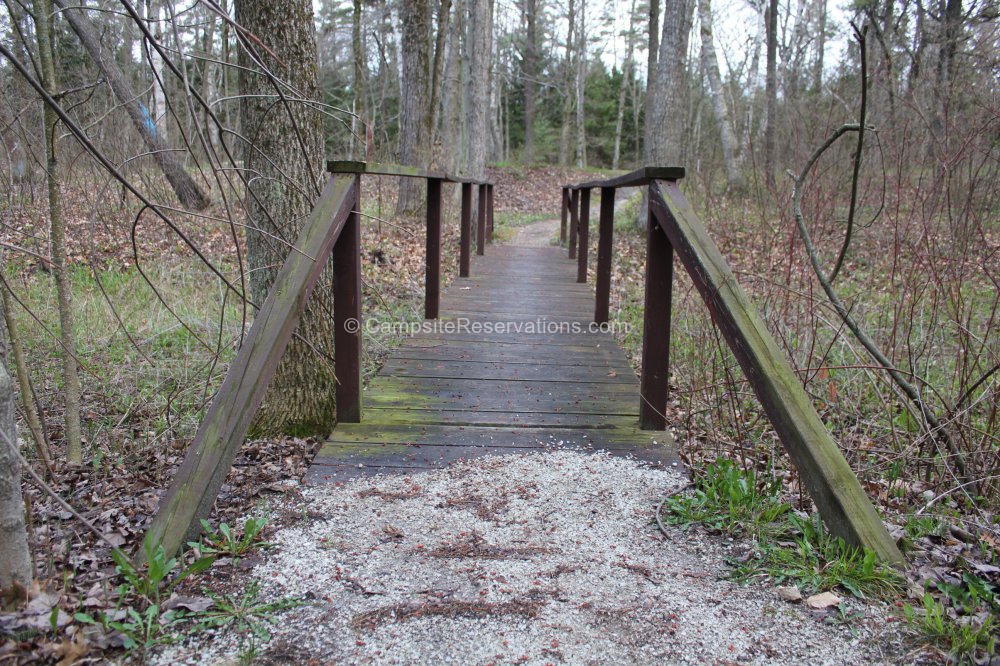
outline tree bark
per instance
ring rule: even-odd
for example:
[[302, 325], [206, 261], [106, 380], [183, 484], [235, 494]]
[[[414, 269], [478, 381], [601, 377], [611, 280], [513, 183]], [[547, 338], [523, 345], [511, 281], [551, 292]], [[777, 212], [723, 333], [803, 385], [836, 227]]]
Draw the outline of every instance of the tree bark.
[[451, 0], [441, 0], [438, 10], [437, 29], [431, 74], [430, 102], [430, 137], [429, 142], [432, 153], [432, 163], [443, 157], [437, 153], [437, 145], [440, 121], [443, 107], [442, 99], [445, 52], [446, 52], [449, 32], [451, 11]]
[[688, 42], [692, 18], [693, 0], [669, 0], [664, 6], [661, 33], [654, 86], [647, 94], [653, 96], [651, 115], [646, 121], [653, 124], [648, 139], [650, 144], [647, 153], [650, 162], [663, 166], [680, 166], [683, 159], [688, 117], [689, 80], [687, 62]]
[[6, 591], [16, 586], [20, 588], [18, 596], [24, 596], [32, 581], [32, 566], [24, 517], [24, 505], [20, 486], [21, 468], [14, 411], [15, 406], [13, 384], [5, 368], [0, 363], [0, 591]]
[[538, 64], [538, 45], [537, 22], [538, 0], [524, 0], [522, 6], [526, 28], [525, 44], [524, 48], [522, 69], [524, 76], [523, 84], [524, 92], [524, 135], [523, 160], [527, 165], [535, 162], [535, 121], [539, 71]]
[[814, 63], [812, 90], [815, 95], [819, 95], [822, 89], [823, 73], [825, 54], [827, 13], [827, 0], [817, 0], [818, 6], [818, 19], [816, 41], [816, 57]]
[[[400, 4], [402, 74], [400, 114], [400, 163], [424, 169], [430, 165], [430, 133], [431, 113], [429, 96], [430, 84], [430, 47], [431, 17], [429, 0], [408, 0]], [[400, 178], [396, 213], [401, 216], [414, 215], [422, 208], [425, 188], [423, 183], [414, 178]]]
[[[321, 116], [304, 103], [283, 102], [274, 97], [279, 87], [253, 60], [246, 49], [253, 48], [258, 60], [309, 99], [319, 100], [317, 53], [311, 0], [237, 0], [236, 22], [263, 41], [274, 56], [244, 39], [239, 58], [240, 115], [243, 134], [250, 143], [244, 146], [244, 167], [250, 176], [246, 204], [248, 218], [247, 251], [251, 290], [256, 302], [263, 303], [279, 268], [289, 253], [288, 243], [293, 242], [318, 193], [324, 175], [323, 126]], [[252, 429], [257, 435], [284, 434], [303, 436], [326, 436], [334, 425], [336, 381], [333, 368], [331, 297], [328, 289], [317, 287], [272, 381]], [[330, 285], [330, 270], [319, 284]]]
[[6, 287], [0, 286], [0, 303], [3, 309], [2, 325], [5, 326], [17, 377], [25, 421], [31, 433], [36, 449], [46, 468], [51, 472], [51, 454], [40, 414], [38, 409], [34, 391], [28, 371], [25, 353], [11, 308], [11, 297]]
[[778, 0], [770, 0], [765, 16], [766, 28], [766, 42], [765, 123], [764, 168], [767, 181], [770, 186], [774, 184], [776, 140], [777, 73], [777, 24]]
[[619, 92], [611, 170], [617, 170], [620, 160], [621, 143], [624, 121], [626, 95], [634, 75], [634, 48], [636, 5], [636, 0], [632, 0], [629, 13], [629, 25], [626, 37], [626, 50], [625, 59], [622, 69], [622, 77]]
[[[61, 185], [61, 167], [59, 163], [56, 144], [58, 117], [50, 105], [44, 105], [44, 122], [47, 180], [50, 227], [51, 257], [56, 288], [60, 325], [60, 337], [62, 358], [66, 457], [71, 464], [82, 464], [82, 434], [80, 417], [81, 403], [81, 389], [76, 351], [72, 305], [72, 287], [66, 268], [65, 222], [63, 216]], [[34, 5], [39, 56], [43, 84], [50, 96], [58, 93], [58, 80], [55, 67], [55, 45], [51, 22], [53, 16], [51, 0], [37, 0]]]
[[486, 144], [488, 137], [488, 129], [487, 109], [489, 105], [489, 67], [491, 59], [492, 7], [490, 0], [469, 0], [468, 51], [469, 58], [468, 103], [467, 112], [468, 146], [465, 175], [479, 179], [485, 177]]
[[741, 190], [744, 185], [738, 154], [738, 146], [727, 107], [714, 45], [711, 0], [699, 0], [698, 5], [701, 28], [701, 40], [703, 65], [709, 84], [709, 92], [717, 125], [719, 131], [729, 190]]
[[365, 68], [366, 62], [362, 45], [363, 0], [353, 0], [352, 29], [353, 82], [354, 92], [354, 117], [352, 117], [352, 154], [356, 159], [365, 160], [367, 147], [366, 136], [367, 129], [365, 107]]
[[587, 69], [586, 0], [580, 0], [580, 5], [578, 15], [576, 67], [575, 105], [576, 109], [576, 164], [578, 168], [587, 168], [585, 112], [585, 82]]
[[562, 120], [560, 139], [559, 163], [562, 167], [569, 163], [570, 137], [573, 114], [573, 102], [574, 96], [570, 92], [570, 88], [575, 84], [573, 65], [575, 22], [575, 5], [574, 0], [568, 0], [567, 25], [567, 35], [564, 66], [564, 75], [563, 79], [564, 91], [561, 120]]
[[113, 60], [113, 51], [102, 47], [96, 28], [83, 10], [66, 0], [53, 0], [54, 4], [59, 8], [91, 57], [101, 70], [119, 102], [125, 110], [155, 161], [167, 179], [179, 200], [184, 206], [198, 210], [206, 208], [211, 201], [187, 173], [159, 134], [150, 128], [155, 126], [126, 78]]

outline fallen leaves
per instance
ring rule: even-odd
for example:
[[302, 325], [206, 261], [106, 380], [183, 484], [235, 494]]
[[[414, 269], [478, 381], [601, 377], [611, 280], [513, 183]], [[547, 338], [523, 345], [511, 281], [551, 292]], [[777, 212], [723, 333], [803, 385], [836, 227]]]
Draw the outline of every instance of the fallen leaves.
[[839, 597], [831, 592], [822, 592], [808, 597], [805, 601], [807, 606], [814, 609], [821, 610], [840, 605], [843, 601]]

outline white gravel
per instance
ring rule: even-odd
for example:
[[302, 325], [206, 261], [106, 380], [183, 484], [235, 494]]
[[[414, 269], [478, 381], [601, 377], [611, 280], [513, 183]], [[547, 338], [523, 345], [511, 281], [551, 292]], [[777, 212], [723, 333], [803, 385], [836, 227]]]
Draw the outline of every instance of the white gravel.
[[[851, 664], [898, 663], [902, 657], [887, 606], [856, 606], [866, 617], [847, 626], [829, 624], [782, 600], [767, 586], [742, 587], [724, 580], [723, 540], [671, 527], [669, 540], [652, 523], [657, 501], [686, 482], [677, 472], [652, 470], [634, 461], [597, 454], [558, 451], [531, 455], [480, 458], [439, 471], [407, 476], [357, 479], [338, 486], [308, 488], [296, 510], [304, 517], [276, 534], [263, 562], [245, 575], [261, 580], [263, 599], [310, 594], [314, 603], [280, 614], [260, 658], [266, 663], [435, 664], [781, 664]], [[234, 663], [238, 640], [229, 629], [160, 651], [158, 663]], [[492, 614], [469, 617], [456, 612], [487, 608], [494, 604]]]

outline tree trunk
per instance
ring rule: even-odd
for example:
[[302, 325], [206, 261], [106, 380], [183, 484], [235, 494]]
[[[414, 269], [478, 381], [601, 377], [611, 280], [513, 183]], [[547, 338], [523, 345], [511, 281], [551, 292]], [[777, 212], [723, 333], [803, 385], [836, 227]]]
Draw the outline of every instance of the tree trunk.
[[[424, 169], [430, 165], [430, 131], [431, 113], [429, 96], [430, 84], [430, 45], [431, 17], [429, 0], [408, 0], [400, 4], [402, 73], [400, 115], [400, 163]], [[425, 189], [424, 183], [414, 178], [400, 178], [396, 213], [401, 216], [414, 215], [422, 208]]]
[[0, 285], [0, 300], [3, 310], [2, 324], [6, 329], [20, 392], [25, 420], [34, 441], [36, 449], [46, 468], [51, 471], [51, 454], [27, 366], [25, 353], [11, 308], [11, 298], [8, 290]]
[[438, 140], [440, 120], [443, 107], [442, 100], [444, 64], [449, 32], [451, 9], [451, 0], [441, 0], [438, 10], [437, 29], [431, 74], [430, 102], [430, 136], [429, 143], [432, 153], [432, 163], [443, 161], [443, 156], [438, 153]]
[[777, 75], [777, 24], [778, 0], [770, 0], [765, 16], [766, 28], [766, 78], [764, 168], [767, 181], [770, 186], [774, 184], [776, 137]]
[[365, 108], [365, 68], [366, 62], [362, 45], [363, 0], [353, 0], [352, 31], [354, 114], [352, 118], [352, 156], [360, 160], [365, 160], [367, 147], [366, 136], [367, 130]]
[[[293, 242], [318, 193], [320, 181], [324, 178], [323, 119], [306, 104], [290, 102], [284, 104], [274, 98], [279, 85], [258, 69], [246, 50], [253, 47], [258, 59], [273, 72], [280, 72], [286, 82], [308, 99], [319, 100], [317, 53], [311, 0], [237, 0], [236, 22], [263, 41], [274, 56], [245, 39], [241, 45], [239, 86], [241, 125], [249, 144], [244, 150], [244, 167], [254, 178], [249, 182], [246, 203], [248, 217], [247, 250], [251, 290], [255, 301], [262, 304], [280, 267], [289, 253], [288, 243]], [[270, 385], [253, 427], [255, 434], [286, 434], [304, 436], [326, 436], [335, 422], [335, 380], [333, 369], [331, 298], [328, 289], [317, 287], [308, 307]], [[330, 285], [329, 270], [319, 284]]]
[[653, 96], [651, 118], [647, 118], [647, 123], [652, 122], [652, 130], [648, 137], [650, 143], [648, 155], [652, 163], [663, 166], [681, 166], [687, 130], [689, 87], [687, 63], [688, 40], [691, 27], [693, 0], [671, 0], [665, 4], [662, 19], [662, 28], [656, 67], [656, 76], [654, 86], [647, 94]]
[[585, 84], [587, 69], [587, 41], [585, 20], [586, 16], [586, 0], [580, 0], [580, 5], [578, 17], [579, 24], [577, 30], [576, 92], [575, 96], [576, 116], [576, 164], [578, 168], [585, 168], [587, 164], [585, 116]]
[[567, 36], [564, 66], [564, 76], [563, 80], [564, 90], [561, 121], [562, 120], [560, 139], [559, 163], [562, 167], [569, 163], [569, 153], [571, 125], [573, 116], [573, 101], [574, 97], [570, 92], [570, 88], [574, 85], [573, 66], [575, 19], [575, 7], [574, 0], [568, 0], [567, 29]]
[[[67, 460], [73, 464], [82, 464], [82, 436], [80, 416], [81, 402], [81, 389], [76, 351], [72, 305], [72, 287], [66, 268], [65, 224], [63, 217], [61, 186], [61, 166], [58, 161], [56, 143], [58, 118], [55, 112], [49, 105], [44, 105], [44, 120], [47, 180], [50, 227], [51, 257], [56, 288], [60, 323], [60, 336], [64, 385], [63, 389], [65, 413], [64, 418], [66, 450]], [[51, 0], [38, 0], [34, 5], [39, 56], [43, 84], [50, 95], [58, 94], [58, 82], [55, 66], [55, 44], [51, 21], [53, 16]]]
[[102, 72], [116, 97], [129, 116], [155, 161], [166, 177], [179, 200], [184, 206], [198, 210], [206, 208], [210, 201], [184, 169], [161, 136], [155, 132], [155, 125], [149, 115], [149, 111], [139, 102], [139, 97], [133, 92], [130, 84], [113, 60], [112, 51], [103, 48], [96, 29], [84, 11], [66, 0], [53, 0], [55, 5], [59, 7], [86, 50]]
[[731, 191], [743, 189], [744, 183], [738, 156], [738, 146], [727, 107], [714, 45], [711, 0], [699, 0], [698, 4], [701, 33], [703, 66], [709, 83], [709, 90], [716, 122], [719, 128], [728, 186]]
[[468, 50], [469, 60], [469, 78], [467, 85], [469, 103], [467, 109], [468, 146], [465, 175], [479, 179], [485, 177], [486, 146], [489, 132], [487, 113], [489, 105], [489, 67], [491, 59], [492, 9], [491, 0], [469, 0]]
[[527, 164], [532, 164], [535, 160], [535, 121], [539, 71], [538, 70], [538, 45], [537, 22], [538, 0], [524, 0], [522, 8], [526, 25], [526, 32], [522, 66], [524, 77], [523, 83], [524, 93], [524, 144], [522, 161]]
[[15, 596], [24, 597], [32, 581], [32, 566], [24, 517], [24, 506], [21, 490], [21, 468], [15, 419], [15, 406], [13, 384], [5, 368], [0, 363], [0, 592], [19, 587]]
[[612, 170], [617, 170], [620, 160], [621, 143], [624, 121], [626, 95], [634, 75], [634, 48], [636, 5], [636, 0], [632, 0], [629, 12], [629, 25], [626, 40], [626, 50], [625, 59], [622, 69], [622, 77], [619, 92], [614, 139], [612, 163]]
[[[169, 131], [168, 126], [169, 112], [166, 101], [167, 97], [165, 89], [164, 66], [162, 57], [156, 49], [150, 46], [150, 61], [153, 77], [152, 85], [153, 91], [152, 118], [155, 124], [155, 134], [164, 144], [169, 145]], [[165, 11], [161, 5], [155, 12], [157, 20], [153, 22], [152, 31], [157, 42], [163, 43], [162, 34], [162, 28], [165, 24]]]
[[827, 12], [827, 0], [817, 0], [819, 8], [817, 31], [816, 57], [814, 63], [812, 89], [815, 95], [819, 95], [822, 89], [823, 73], [825, 53]]

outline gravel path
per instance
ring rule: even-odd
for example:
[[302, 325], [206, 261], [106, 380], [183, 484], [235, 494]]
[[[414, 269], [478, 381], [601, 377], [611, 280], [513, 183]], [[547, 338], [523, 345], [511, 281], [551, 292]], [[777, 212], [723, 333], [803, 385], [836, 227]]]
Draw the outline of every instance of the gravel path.
[[[723, 540], [670, 527], [669, 540], [653, 524], [654, 507], [663, 496], [683, 486], [685, 479], [675, 471], [655, 471], [631, 460], [564, 450], [521, 456], [489, 457], [410, 477], [369, 477], [334, 486], [308, 488], [293, 509], [300, 518], [277, 533], [264, 561], [244, 575], [262, 581], [264, 599], [307, 594], [314, 602], [280, 615], [261, 657], [263, 663], [451, 664], [850, 664], [899, 663], [897, 640], [885, 606], [858, 607], [866, 616], [849, 627], [825, 623], [804, 609], [779, 600], [771, 587], [742, 587], [718, 578], [725, 573]], [[158, 663], [234, 663], [238, 640], [228, 631], [198, 636], [198, 642], [170, 647], [158, 655]]]

